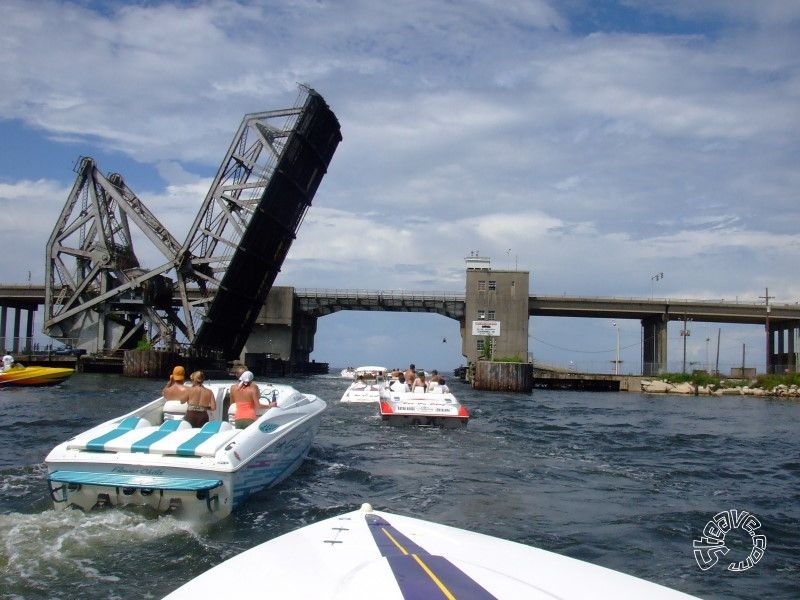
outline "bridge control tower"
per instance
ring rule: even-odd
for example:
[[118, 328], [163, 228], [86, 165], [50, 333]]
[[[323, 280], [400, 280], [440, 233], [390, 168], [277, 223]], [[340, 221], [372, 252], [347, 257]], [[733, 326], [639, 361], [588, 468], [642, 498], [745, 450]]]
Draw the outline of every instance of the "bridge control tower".
[[490, 259], [473, 252], [466, 259], [465, 317], [462, 323], [462, 353], [469, 363], [475, 363], [480, 357], [497, 358], [517, 357], [524, 362], [528, 361], [529, 295], [529, 272], [517, 270], [498, 270], [492, 268]]
[[[227, 359], [238, 357], [266, 299], [342, 136], [339, 122], [322, 97], [315, 90], [302, 86], [297, 102], [292, 108], [245, 115], [183, 244], [176, 240], [116, 173], [103, 177], [92, 158], [82, 158], [77, 165], [78, 176], [47, 245], [44, 333], [58, 339], [67, 340], [92, 352], [131, 349], [144, 338], [153, 346], [189, 345], [199, 354], [212, 354]], [[142, 264], [133, 248], [135, 243], [151, 243], [162, 262], [149, 267]]]

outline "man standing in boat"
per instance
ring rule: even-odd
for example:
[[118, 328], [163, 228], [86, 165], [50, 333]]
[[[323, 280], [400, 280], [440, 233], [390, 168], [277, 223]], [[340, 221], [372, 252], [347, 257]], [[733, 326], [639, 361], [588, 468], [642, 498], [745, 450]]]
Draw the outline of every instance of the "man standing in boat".
[[410, 385], [415, 381], [416, 377], [416, 371], [415, 364], [411, 363], [407, 369], [404, 374], [406, 383]]
[[203, 386], [204, 378], [204, 373], [201, 371], [196, 371], [189, 376], [192, 382], [192, 387], [188, 388], [185, 399], [180, 400], [187, 403], [187, 409], [184, 419], [196, 428], [201, 427], [209, 421], [208, 411], [212, 412], [216, 411], [216, 403], [214, 395], [210, 389]]
[[4, 351], [4, 355], [2, 358], [2, 365], [0, 369], [4, 372], [8, 371], [13, 366], [14, 362], [14, 357]]

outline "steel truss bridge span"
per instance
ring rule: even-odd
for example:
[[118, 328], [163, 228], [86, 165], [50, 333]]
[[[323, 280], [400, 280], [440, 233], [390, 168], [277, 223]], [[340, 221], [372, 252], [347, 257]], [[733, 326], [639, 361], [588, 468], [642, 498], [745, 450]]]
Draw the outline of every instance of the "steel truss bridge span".
[[[169, 347], [186, 342], [199, 353], [217, 353], [228, 359], [239, 356], [337, 147], [342, 138], [338, 120], [318, 92], [303, 86], [293, 108], [245, 115], [208, 192], [199, 209], [185, 241], [176, 240], [116, 173], [104, 177], [92, 158], [81, 158], [76, 166], [77, 178], [47, 245], [44, 333], [58, 339], [80, 340], [82, 346], [95, 345], [95, 350], [111, 351], [136, 347], [144, 337], [153, 346]], [[134, 241], [152, 244], [161, 263], [148, 266], [142, 265], [134, 249]]]

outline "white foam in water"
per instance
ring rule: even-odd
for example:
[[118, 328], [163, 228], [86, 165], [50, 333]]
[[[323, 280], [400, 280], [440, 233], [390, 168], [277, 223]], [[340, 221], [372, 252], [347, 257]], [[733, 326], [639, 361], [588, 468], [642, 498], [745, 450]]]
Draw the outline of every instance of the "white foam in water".
[[[8, 588], [37, 589], [45, 582], [51, 591], [54, 578], [71, 582], [71, 591], [64, 590], [67, 596], [76, 596], [75, 582], [86, 582], [82, 585], [95, 585], [99, 582], [117, 582], [119, 577], [107, 574], [103, 569], [109, 565], [109, 557], [118, 553], [123, 560], [135, 559], [137, 548], [146, 547], [161, 538], [178, 535], [191, 537], [195, 542], [199, 541], [199, 531], [194, 530], [191, 523], [174, 519], [168, 516], [155, 519], [127, 511], [112, 510], [88, 514], [78, 510], [57, 511], [52, 509], [36, 514], [13, 513], [0, 515], [0, 537], [3, 541], [1, 563], [6, 563], [4, 582]], [[111, 566], [110, 572], [117, 571]]]

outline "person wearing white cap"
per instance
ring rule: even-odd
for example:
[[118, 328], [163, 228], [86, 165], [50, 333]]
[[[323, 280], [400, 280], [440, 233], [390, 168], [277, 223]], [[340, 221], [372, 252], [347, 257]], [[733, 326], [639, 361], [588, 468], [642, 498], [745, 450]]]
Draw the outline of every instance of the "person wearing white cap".
[[239, 381], [230, 387], [230, 394], [231, 402], [235, 403], [236, 407], [236, 412], [235, 427], [238, 429], [244, 429], [254, 422], [257, 418], [256, 410], [259, 408], [269, 408], [269, 404], [265, 405], [260, 402], [260, 392], [258, 387], [253, 381], [254, 377], [252, 371], [244, 371], [239, 377]]

